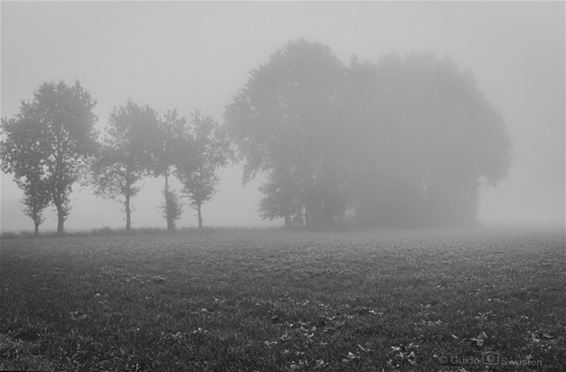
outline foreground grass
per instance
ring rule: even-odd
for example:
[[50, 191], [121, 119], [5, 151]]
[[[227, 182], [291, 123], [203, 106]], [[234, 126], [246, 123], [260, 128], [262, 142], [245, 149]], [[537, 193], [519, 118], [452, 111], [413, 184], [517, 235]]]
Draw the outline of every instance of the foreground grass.
[[228, 371], [315, 370], [438, 371], [442, 370], [561, 371], [566, 368], [566, 332], [565, 255], [563, 234], [441, 233], [424, 232], [324, 233], [232, 231], [202, 233], [2, 240], [0, 262], [0, 369], [75, 370], [211, 370]]

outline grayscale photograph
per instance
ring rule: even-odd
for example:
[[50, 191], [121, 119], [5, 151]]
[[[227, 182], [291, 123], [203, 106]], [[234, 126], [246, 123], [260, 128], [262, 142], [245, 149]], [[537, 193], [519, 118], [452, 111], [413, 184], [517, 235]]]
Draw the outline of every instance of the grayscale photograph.
[[566, 371], [565, 106], [565, 1], [310, 1], [0, 1], [1, 34], [0, 215], [0, 371], [340, 371], [411, 372]]

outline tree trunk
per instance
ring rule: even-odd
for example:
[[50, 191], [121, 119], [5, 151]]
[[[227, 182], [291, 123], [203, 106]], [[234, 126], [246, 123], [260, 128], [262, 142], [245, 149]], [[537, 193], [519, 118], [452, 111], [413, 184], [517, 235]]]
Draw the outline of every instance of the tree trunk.
[[65, 211], [63, 205], [61, 204], [63, 203], [57, 203], [56, 206], [58, 217], [57, 233], [60, 234], [64, 234]]
[[37, 236], [38, 236], [39, 232], [39, 223], [35, 222], [34, 223], [34, 235]]
[[198, 227], [199, 229], [203, 227], [203, 221], [202, 217], [201, 204], [197, 204], [197, 208], [198, 222]]
[[130, 195], [128, 191], [125, 196], [125, 202], [126, 222], [126, 231], [130, 231], [131, 229], [131, 216], [130, 199]]
[[164, 178], [165, 182], [164, 189], [165, 194], [169, 193], [168, 192], [168, 171], [166, 170], [164, 174]]
[[175, 230], [174, 221], [172, 217], [171, 205], [170, 205], [168, 197], [169, 197], [168, 180], [168, 169], [166, 169], [164, 173], [165, 184], [164, 186], [165, 208], [165, 209], [167, 228], [168, 231], [173, 231]]
[[313, 203], [309, 196], [311, 195], [310, 192], [308, 196], [307, 194], [307, 199], [305, 203], [304, 204], [304, 217], [305, 227], [309, 228], [313, 227], [316, 222], [317, 222], [314, 214], [313, 213], [314, 208], [313, 207]]
[[312, 215], [313, 211], [312, 204], [312, 177], [309, 165], [305, 177], [304, 191], [305, 189], [304, 200], [304, 226], [307, 228], [311, 227], [314, 221]]
[[287, 228], [291, 227], [291, 218], [289, 214], [286, 214], [284, 217], [284, 227]]

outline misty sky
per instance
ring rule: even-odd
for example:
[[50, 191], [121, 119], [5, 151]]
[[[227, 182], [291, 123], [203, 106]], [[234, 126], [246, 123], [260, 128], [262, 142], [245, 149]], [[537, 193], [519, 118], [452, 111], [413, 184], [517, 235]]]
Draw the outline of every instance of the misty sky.
[[[270, 54], [288, 41], [302, 37], [327, 44], [344, 63], [354, 54], [363, 60], [375, 60], [389, 52], [431, 51], [439, 56], [451, 56], [462, 66], [473, 71], [480, 88], [503, 114], [513, 143], [513, 163], [508, 177], [496, 187], [482, 189], [479, 218], [486, 223], [564, 224], [564, 180], [565, 164], [564, 141], [565, 114], [564, 105], [564, 3], [489, 3], [485, 2], [455, 3], [156, 3], [50, 3], [19, 3], [2, 1], [1, 7], [1, 115], [10, 117], [17, 113], [22, 99], [29, 99], [42, 82], [79, 79], [97, 100], [98, 127], [104, 125], [113, 106], [124, 104], [128, 98], [151, 106], [161, 113], [172, 107], [187, 115], [197, 109], [221, 121], [225, 106], [245, 83], [250, 70], [267, 61]], [[223, 169], [218, 195], [204, 209], [205, 225], [239, 226], [270, 225], [256, 216], [260, 196], [257, 182], [242, 187], [240, 168]], [[122, 207], [116, 202], [95, 197], [88, 186], [72, 194], [72, 210], [66, 225], [68, 230], [108, 226], [123, 227]], [[162, 179], [148, 180], [134, 201], [133, 227], [151, 226], [166, 227], [158, 206], [162, 201]], [[9, 175], [1, 174], [1, 230], [6, 231], [32, 229], [32, 223], [21, 211], [19, 201], [22, 195]], [[197, 225], [193, 211], [187, 206], [179, 227]], [[55, 215], [50, 207], [42, 231], [53, 230], [57, 227]]]

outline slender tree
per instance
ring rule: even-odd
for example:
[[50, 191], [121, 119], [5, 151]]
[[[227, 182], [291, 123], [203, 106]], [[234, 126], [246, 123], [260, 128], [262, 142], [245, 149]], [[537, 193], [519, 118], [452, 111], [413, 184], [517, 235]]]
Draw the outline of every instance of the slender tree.
[[[186, 141], [184, 132], [188, 124], [185, 116], [180, 116], [176, 110], [168, 110], [159, 123], [158, 134], [156, 134], [153, 155], [154, 162], [153, 171], [155, 176], [163, 176], [164, 182], [164, 191], [163, 189], [164, 200], [162, 208], [168, 231], [174, 230], [176, 222], [180, 217], [182, 212], [182, 205], [176, 192], [170, 188], [169, 181], [169, 177], [175, 165], [180, 162], [190, 149], [191, 141]], [[182, 148], [187, 145], [189, 148]], [[185, 158], [190, 158], [190, 155]]]
[[35, 236], [39, 231], [39, 227], [43, 221], [42, 211], [50, 204], [51, 200], [44, 166], [45, 158], [41, 146], [41, 132], [42, 128], [37, 121], [28, 120], [20, 114], [17, 118], [2, 120], [2, 131], [6, 138], [0, 145], [2, 162], [1, 169], [7, 173], [13, 173], [16, 184], [24, 192], [23, 205], [25, 214], [33, 220]]
[[128, 232], [131, 228], [132, 199], [140, 189], [137, 184], [152, 167], [152, 149], [157, 133], [158, 117], [155, 111], [148, 106], [141, 106], [129, 100], [125, 105], [114, 109], [109, 117], [109, 125], [101, 144], [96, 161], [92, 165], [93, 180], [96, 195], [114, 199], [120, 202], [124, 208], [126, 223], [125, 227]]
[[174, 231], [176, 227], [176, 222], [181, 216], [183, 210], [182, 206], [181, 201], [178, 195], [175, 191], [167, 189], [167, 186], [165, 186], [164, 195], [164, 200], [162, 206], [163, 215], [166, 220], [167, 226], [168, 231]]
[[202, 206], [212, 198], [214, 194], [218, 180], [217, 169], [226, 164], [229, 158], [228, 144], [224, 132], [217, 122], [208, 116], [204, 116], [198, 111], [191, 115], [188, 130], [191, 132], [186, 134], [185, 140], [188, 141], [187, 146], [190, 152], [186, 154], [182, 161], [177, 164], [177, 174], [184, 187], [183, 190], [190, 200], [191, 205], [197, 212], [198, 227], [202, 229], [203, 223]]

